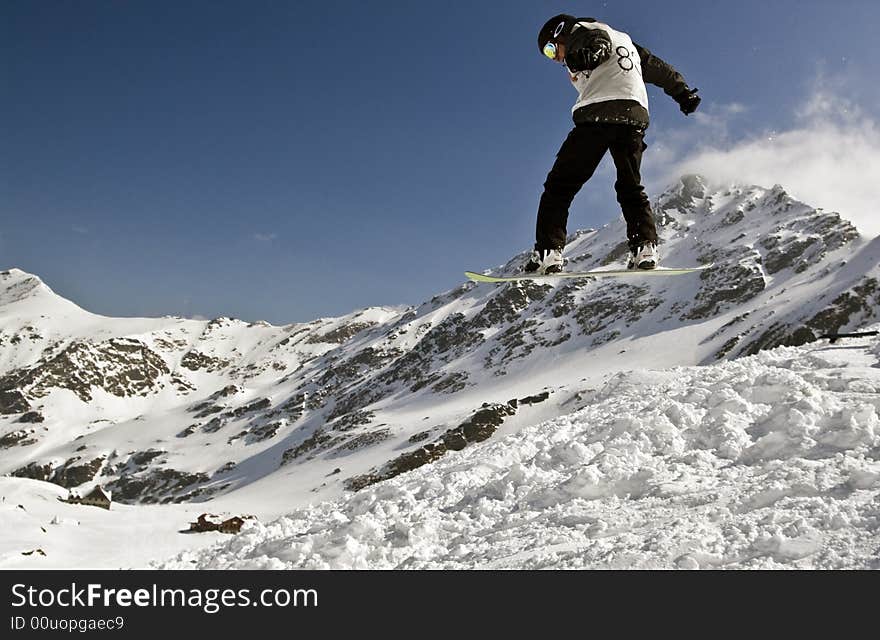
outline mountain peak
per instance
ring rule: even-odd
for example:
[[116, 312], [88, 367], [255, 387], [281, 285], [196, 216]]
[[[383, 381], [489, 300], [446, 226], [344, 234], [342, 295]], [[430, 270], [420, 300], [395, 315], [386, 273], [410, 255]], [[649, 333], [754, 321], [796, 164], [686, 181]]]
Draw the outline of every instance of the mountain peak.
[[697, 174], [686, 174], [681, 177], [677, 186], [679, 194], [683, 197], [690, 198], [704, 198], [708, 188], [708, 181], [704, 176]]
[[0, 272], [0, 306], [14, 303], [35, 296], [46, 294], [55, 295], [53, 291], [38, 277], [16, 268]]

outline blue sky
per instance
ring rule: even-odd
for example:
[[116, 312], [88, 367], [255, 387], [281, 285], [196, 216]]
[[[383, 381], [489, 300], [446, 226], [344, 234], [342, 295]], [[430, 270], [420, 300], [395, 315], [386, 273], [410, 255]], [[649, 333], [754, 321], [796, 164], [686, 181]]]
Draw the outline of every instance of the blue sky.
[[[532, 245], [537, 198], [556, 151], [571, 126], [570, 110], [575, 94], [561, 69], [539, 56], [536, 32], [548, 17], [563, 11], [606, 21], [675, 66], [704, 97], [698, 117], [685, 118], [659, 88], [650, 88], [652, 118], [643, 170], [652, 197], [693, 154], [713, 145], [718, 166], [752, 165], [745, 144], [792, 132], [810, 141], [818, 110], [826, 122], [842, 109], [850, 133], [874, 128], [870, 107], [878, 102], [875, 34], [880, 4], [871, 1], [607, 2], [562, 3], [527, 0], [439, 3], [391, 1], [84, 1], [76, 2], [6, 0], [0, 11], [0, 268], [17, 267], [38, 275], [58, 292], [97, 314], [227, 316], [282, 324], [347, 313], [361, 306], [415, 304], [462, 282], [462, 270], [494, 267]], [[573, 203], [569, 230], [605, 224], [618, 215], [609, 160]], [[769, 162], [767, 182], [776, 182], [775, 167], [790, 166], [784, 180], [799, 181], [790, 156]], [[828, 194], [829, 207], [854, 189]]]

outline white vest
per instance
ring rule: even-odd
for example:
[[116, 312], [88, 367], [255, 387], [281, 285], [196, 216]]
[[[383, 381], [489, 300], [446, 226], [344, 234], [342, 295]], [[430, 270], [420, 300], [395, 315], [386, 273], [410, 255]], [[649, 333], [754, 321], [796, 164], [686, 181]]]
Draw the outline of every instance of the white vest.
[[572, 112], [587, 105], [612, 100], [634, 100], [648, 110], [647, 91], [643, 80], [640, 58], [632, 41], [627, 34], [615, 30], [605, 24], [597, 22], [578, 22], [574, 28], [602, 29], [610, 36], [612, 44], [611, 56], [594, 70], [578, 72], [571, 77], [572, 82], [579, 94], [578, 100], [572, 108]]

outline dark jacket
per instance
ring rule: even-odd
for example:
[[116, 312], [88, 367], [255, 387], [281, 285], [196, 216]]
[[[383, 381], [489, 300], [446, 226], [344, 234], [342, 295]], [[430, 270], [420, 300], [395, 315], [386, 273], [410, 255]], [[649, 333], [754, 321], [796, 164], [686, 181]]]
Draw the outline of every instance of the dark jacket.
[[[649, 126], [649, 115], [647, 109], [634, 100], [609, 100], [588, 105], [577, 109], [572, 116], [576, 124], [595, 122], [629, 124], [643, 129]], [[668, 96], [674, 97], [689, 89], [683, 76], [670, 65], [643, 47], [634, 43], [640, 59], [643, 81], [661, 87]], [[605, 61], [610, 53], [604, 46], [601, 30], [578, 29], [571, 34], [566, 45], [567, 52], [566, 61], [581, 60], [581, 66], [572, 70], [589, 70]], [[597, 22], [592, 18], [579, 18], [577, 22]], [[577, 52], [587, 51], [586, 55]]]

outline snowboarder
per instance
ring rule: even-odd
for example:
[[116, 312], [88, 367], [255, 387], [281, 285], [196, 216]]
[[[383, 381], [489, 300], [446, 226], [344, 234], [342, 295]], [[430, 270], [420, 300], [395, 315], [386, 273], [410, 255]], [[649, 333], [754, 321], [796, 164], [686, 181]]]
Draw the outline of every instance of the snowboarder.
[[564, 65], [579, 96], [572, 110], [575, 126], [563, 143], [544, 185], [537, 216], [535, 248], [523, 270], [528, 273], [548, 274], [561, 272], [569, 208], [576, 194], [592, 175], [606, 152], [610, 152], [617, 170], [616, 192], [627, 226], [627, 235], [630, 252], [627, 268], [653, 269], [658, 265], [657, 234], [649, 201], [641, 183], [640, 168], [643, 151], [647, 148], [643, 140], [649, 121], [646, 82], [659, 86], [678, 103], [685, 116], [693, 113], [701, 101], [696, 89], [690, 89], [682, 76], [671, 66], [631, 40], [629, 36], [591, 18], [576, 18], [566, 13], [551, 18], [541, 29], [538, 38], [539, 50], [547, 57]]

